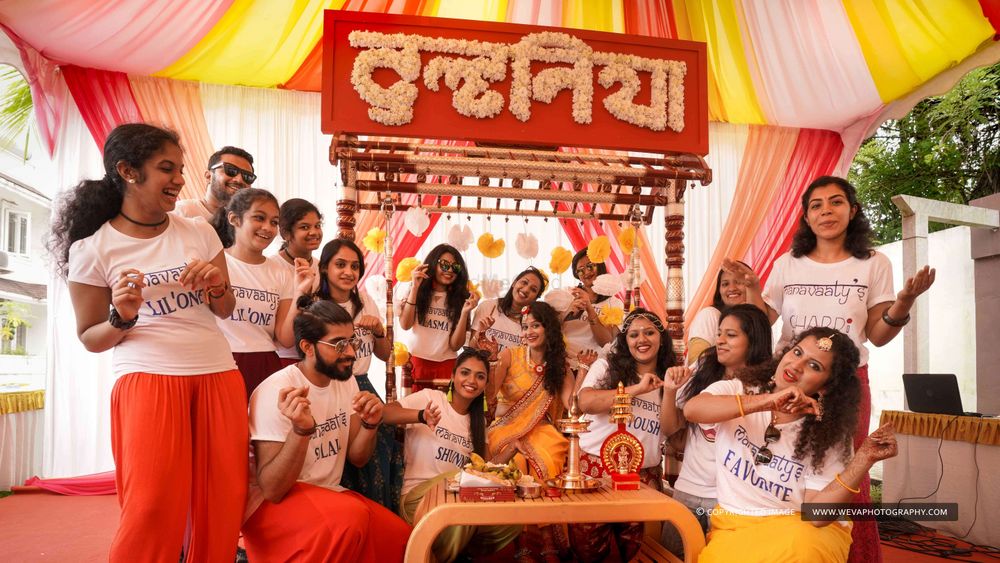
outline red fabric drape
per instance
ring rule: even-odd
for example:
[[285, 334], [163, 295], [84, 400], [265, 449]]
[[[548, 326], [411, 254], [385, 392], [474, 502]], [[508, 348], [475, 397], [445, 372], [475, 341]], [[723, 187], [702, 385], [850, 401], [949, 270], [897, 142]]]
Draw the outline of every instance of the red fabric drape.
[[114, 471], [100, 473], [67, 478], [42, 479], [38, 477], [33, 477], [25, 481], [25, 486], [35, 486], [56, 493], [69, 496], [109, 495], [116, 493], [115, 475]]
[[144, 121], [127, 76], [125, 73], [85, 68], [70, 65], [61, 67], [64, 78], [71, 94], [79, 110], [99, 149], [103, 151], [103, 146], [108, 133], [116, 126], [125, 123]]
[[644, 1], [629, 1], [623, 2], [625, 33], [664, 38], [677, 38], [678, 36], [672, 0], [648, 0]]
[[833, 131], [810, 129], [802, 129], [793, 151], [779, 191], [764, 222], [758, 230], [752, 243], [743, 260], [753, 268], [763, 283], [767, 278], [777, 257], [787, 251], [796, 228], [800, 212], [800, 199], [808, 184], [818, 176], [831, 174], [843, 150], [843, 145], [840, 135]]
[[993, 27], [996, 32], [994, 36], [994, 40], [1000, 40], [1000, 0], [979, 0], [983, 13]]
[[57, 71], [57, 66], [24, 41], [8, 27], [0, 23], [0, 27], [8, 36], [18, 49], [31, 92], [33, 107], [39, 131], [45, 146], [50, 156], [54, 155], [57, 138], [62, 124], [64, 103], [68, 92]]

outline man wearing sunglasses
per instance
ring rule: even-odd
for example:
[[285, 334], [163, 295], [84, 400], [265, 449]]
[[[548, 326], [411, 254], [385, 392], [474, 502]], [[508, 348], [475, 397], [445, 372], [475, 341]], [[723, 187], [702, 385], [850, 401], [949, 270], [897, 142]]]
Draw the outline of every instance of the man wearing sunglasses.
[[411, 527], [388, 509], [339, 485], [346, 461], [359, 468], [368, 462], [376, 442], [376, 432], [382, 420], [382, 401], [370, 392], [361, 391], [352, 373], [357, 343], [352, 317], [344, 308], [323, 299], [300, 311], [294, 322], [295, 338], [303, 359], [271, 375], [255, 389], [250, 399], [250, 438], [255, 457], [247, 508], [251, 515], [242, 528], [250, 561], [356, 561], [363, 562], [402, 561]]
[[191, 218], [201, 217], [209, 221], [218, 209], [226, 205], [235, 192], [243, 188], [250, 187], [256, 179], [253, 167], [253, 156], [241, 148], [230, 146], [225, 146], [210, 157], [205, 174], [208, 185], [204, 197], [200, 199], [185, 199], [177, 202], [175, 212], [183, 216]]

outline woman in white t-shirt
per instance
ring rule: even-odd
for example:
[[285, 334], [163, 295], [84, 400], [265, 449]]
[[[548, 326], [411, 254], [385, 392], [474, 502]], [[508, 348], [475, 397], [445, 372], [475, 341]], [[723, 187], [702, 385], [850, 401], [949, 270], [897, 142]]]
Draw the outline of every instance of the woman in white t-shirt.
[[490, 362], [497, 362], [499, 351], [520, 345], [521, 325], [521, 310], [538, 299], [547, 287], [548, 279], [544, 272], [534, 267], [529, 267], [517, 275], [504, 296], [496, 299], [490, 299], [480, 302], [473, 315], [472, 324], [473, 330], [470, 337], [470, 343], [477, 348], [490, 351]]
[[[296, 280], [290, 276], [286, 268], [266, 258], [263, 253], [278, 233], [278, 201], [269, 191], [255, 188], [245, 188], [236, 192], [225, 207], [219, 209], [212, 222], [226, 251], [226, 258], [237, 306], [229, 317], [218, 321], [219, 328], [226, 337], [245, 383], [248, 397], [262, 381], [282, 368], [276, 352], [276, 343], [285, 346], [293, 345], [293, 321], [298, 309], [293, 306], [294, 300], [302, 291], [296, 288]], [[301, 284], [311, 284], [311, 279], [302, 275]]]
[[[674, 484], [673, 498], [688, 507], [698, 520], [704, 532], [708, 531], [708, 511], [717, 504], [715, 456], [715, 426], [690, 424], [684, 419], [683, 408], [686, 402], [717, 381], [733, 379], [740, 369], [764, 363], [772, 357], [771, 329], [766, 315], [758, 308], [749, 304], [742, 304], [723, 309], [715, 344], [702, 354], [693, 371], [688, 366], [676, 366], [669, 369], [664, 381], [687, 381], [677, 389], [665, 385], [665, 394], [669, 400], [664, 400], [664, 435], [671, 436], [679, 430], [684, 430], [683, 466]], [[683, 547], [677, 528], [665, 522], [660, 542], [679, 558], [683, 560]]]
[[[92, 353], [115, 349], [112, 364], [117, 379], [111, 396], [111, 434], [121, 512], [120, 524], [110, 551], [109, 561], [177, 561], [189, 515], [192, 533], [186, 552], [191, 561], [231, 561], [234, 557], [247, 489], [248, 422], [245, 390], [225, 337], [218, 331], [214, 319], [228, 317], [235, 305], [221, 243], [209, 224], [171, 214], [183, 184], [183, 153], [176, 134], [147, 124], [124, 124], [110, 131], [103, 148], [105, 175], [100, 181], [83, 181], [60, 198], [53, 217], [51, 247], [58, 273], [67, 278], [81, 343]], [[205, 491], [211, 491], [211, 502], [191, 502]]]
[[863, 440], [859, 449], [852, 456], [852, 440], [859, 411], [860, 383], [855, 374], [859, 360], [858, 349], [846, 334], [827, 327], [814, 327], [801, 333], [778, 359], [741, 371], [738, 379], [717, 381], [686, 403], [683, 414], [691, 423], [716, 424], [716, 483], [719, 506], [712, 514], [707, 546], [698, 561], [791, 561], [830, 562], [846, 560], [851, 542], [850, 521], [807, 520], [802, 513], [803, 503], [849, 503], [858, 492], [858, 487], [874, 463], [896, 455], [896, 443], [888, 424]]
[[[306, 261], [312, 270], [313, 284], [309, 291], [313, 293], [317, 291], [319, 284], [319, 276], [318, 261], [313, 257], [313, 253], [320, 248], [323, 236], [322, 223], [323, 218], [317, 207], [309, 201], [299, 198], [291, 198], [282, 203], [279, 210], [279, 234], [284, 241], [277, 253], [268, 259], [282, 266], [294, 283], [296, 258]], [[282, 367], [296, 363], [302, 358], [295, 344], [285, 347], [276, 342], [277, 354]]]
[[[662, 421], [664, 402], [673, 400], [673, 393], [663, 393], [663, 375], [675, 362], [671, 339], [658, 315], [638, 307], [627, 315], [606, 359], [597, 359], [586, 373], [579, 390], [579, 406], [591, 423], [588, 432], [580, 436], [581, 457], [580, 464], [581, 472], [595, 478], [608, 477], [601, 461], [601, 446], [618, 426], [608, 417], [620, 382], [632, 399], [632, 418], [626, 429], [639, 440], [643, 447], [643, 458], [639, 473], [641, 481], [657, 490], [662, 490], [662, 458], [660, 444], [664, 437]], [[609, 554], [613, 532], [621, 561], [630, 561], [638, 551], [642, 541], [644, 525], [640, 522], [609, 524], [577, 524], [569, 526], [571, 543], [582, 561], [602, 560]]]
[[469, 291], [468, 285], [469, 277], [465, 262], [458, 250], [448, 244], [439, 244], [430, 251], [422, 264], [413, 269], [412, 276], [413, 280], [409, 287], [401, 292], [406, 297], [395, 305], [399, 313], [400, 328], [413, 331], [410, 348], [412, 369], [413, 391], [431, 387], [435, 379], [448, 381], [453, 371], [456, 354], [466, 341], [471, 313], [478, 303], [478, 294]]
[[[801, 198], [802, 215], [789, 252], [776, 260], [763, 291], [756, 275], [743, 265], [727, 260], [723, 267], [742, 278], [747, 288], [747, 301], [756, 305], [767, 313], [772, 323], [780, 316], [783, 320], [781, 336], [776, 347], [780, 350], [804, 330], [814, 326], [831, 327], [846, 333], [860, 350], [860, 366], [857, 374], [861, 384], [861, 410], [854, 438], [856, 448], [869, 432], [871, 399], [868, 377], [866, 341], [880, 347], [892, 340], [909, 320], [910, 311], [917, 297], [929, 288], [935, 277], [935, 271], [926, 266], [905, 282], [903, 289], [894, 296], [891, 264], [885, 255], [871, 249], [871, 227], [858, 201], [854, 186], [840, 177], [823, 176], [812, 181]], [[878, 562], [882, 558], [876, 522], [866, 522], [855, 525], [851, 561]], [[865, 478], [857, 502], [870, 503], [870, 481]]]
[[[355, 356], [353, 375], [360, 389], [381, 396], [369, 379], [368, 373], [373, 355], [384, 361], [389, 357], [390, 346], [383, 320], [373, 299], [358, 285], [365, 273], [365, 265], [362, 251], [353, 241], [337, 238], [325, 244], [319, 260], [320, 281], [318, 290], [311, 298], [333, 301], [351, 313], [354, 325], [354, 335], [358, 343], [354, 348]], [[395, 438], [395, 430], [384, 424], [378, 431], [375, 449], [367, 464], [362, 467], [346, 467], [341, 483], [345, 487], [355, 491], [395, 512], [398, 510], [398, 500], [402, 484], [403, 466], [402, 450]]]
[[[384, 423], [406, 425], [405, 450], [405, 472], [399, 513], [410, 525], [415, 525], [415, 511], [425, 495], [441, 481], [457, 474], [474, 453], [482, 457], [486, 456], [486, 426], [484, 392], [486, 387], [489, 352], [466, 347], [457, 355], [454, 374], [447, 393], [432, 389], [424, 389], [385, 406], [383, 413]], [[436, 561], [451, 562], [466, 548], [482, 553], [492, 554], [503, 549], [520, 533], [521, 526], [449, 526], [438, 535], [432, 547]]]
[[598, 276], [608, 273], [605, 263], [592, 263], [587, 255], [587, 248], [577, 251], [572, 260], [572, 270], [574, 277], [580, 281], [579, 285], [571, 290], [574, 299], [562, 317], [562, 330], [567, 342], [567, 353], [570, 358], [577, 358], [582, 351], [594, 350], [603, 358], [605, 345], [613, 340], [618, 331], [617, 327], [604, 325], [599, 318], [601, 310], [608, 307], [624, 308], [623, 302], [617, 297], [600, 295], [594, 289], [594, 282]]
[[[701, 309], [692, 320], [688, 328], [688, 342], [686, 347], [687, 359], [686, 364], [694, 364], [706, 349], [715, 345], [716, 337], [719, 328], [721, 312], [726, 308], [746, 302], [746, 289], [742, 282], [742, 278], [721, 268], [718, 273], [712, 304]], [[739, 263], [749, 268], [744, 262]]]

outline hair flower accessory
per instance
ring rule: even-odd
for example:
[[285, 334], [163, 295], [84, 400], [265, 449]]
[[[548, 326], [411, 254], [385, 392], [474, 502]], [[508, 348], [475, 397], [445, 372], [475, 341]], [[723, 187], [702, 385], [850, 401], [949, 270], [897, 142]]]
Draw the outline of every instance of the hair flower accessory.
[[598, 316], [598, 320], [605, 326], [618, 326], [622, 323], [624, 316], [624, 310], [620, 307], [613, 307], [609, 306], [601, 309]]
[[412, 281], [412, 273], [415, 268], [420, 265], [421, 262], [417, 259], [413, 257], [408, 257], [399, 262], [396, 268], [396, 279], [401, 282], [408, 282]]
[[621, 278], [620, 276], [613, 274], [602, 274], [595, 278], [592, 288], [597, 295], [610, 296], [617, 294], [624, 289]]
[[410, 207], [404, 214], [404, 224], [407, 230], [415, 236], [421, 236], [428, 227], [430, 222], [427, 211], [421, 207]]
[[635, 227], [629, 226], [620, 231], [617, 238], [622, 253], [629, 254], [641, 247], [641, 240], [638, 236]]
[[399, 366], [405, 365], [410, 359], [410, 354], [405, 344], [397, 340], [393, 345], [393, 351], [394, 365]]
[[519, 256], [525, 259], [530, 260], [537, 256], [539, 248], [539, 244], [537, 239], [533, 234], [527, 233], [521, 233], [517, 235], [515, 245], [516, 250]]
[[386, 231], [376, 227], [369, 230], [362, 242], [365, 247], [370, 251], [377, 254], [384, 252], [384, 244], [386, 236]]
[[573, 253], [561, 246], [553, 249], [551, 253], [551, 259], [549, 264], [549, 268], [553, 274], [560, 274], [566, 271], [570, 266], [572, 262]]
[[521, 308], [520, 312], [521, 316], [525, 316], [531, 312], [530, 306], [526, 305]]
[[591, 263], [598, 264], [604, 263], [610, 255], [611, 251], [611, 247], [610, 242], [607, 236], [602, 235], [597, 237], [590, 241], [587, 248], [587, 256]]
[[447, 240], [449, 244], [461, 252], [467, 251], [473, 240], [473, 234], [470, 228], [466, 225], [454, 225], [448, 230]]
[[503, 239], [494, 239], [493, 235], [489, 233], [485, 233], [478, 238], [477, 247], [482, 254], [488, 258], [496, 258], [503, 254], [505, 247], [505, 243]]
[[835, 335], [831, 334], [831, 335], [817, 339], [817, 347], [822, 351], [827, 352], [831, 351], [833, 346], [833, 342], [832, 337]]

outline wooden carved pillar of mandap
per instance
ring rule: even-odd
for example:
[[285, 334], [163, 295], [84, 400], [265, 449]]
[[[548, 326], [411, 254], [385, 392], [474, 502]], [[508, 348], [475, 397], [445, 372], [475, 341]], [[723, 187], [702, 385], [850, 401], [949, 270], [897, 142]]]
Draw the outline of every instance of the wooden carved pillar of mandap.
[[683, 285], [684, 241], [684, 194], [686, 187], [686, 180], [673, 180], [668, 190], [668, 202], [665, 212], [665, 242], [667, 274], [666, 283], [666, 303], [667, 327], [678, 357], [683, 357], [684, 349], [684, 289]]
[[332, 164], [340, 166], [342, 185], [336, 205], [337, 215], [338, 238], [354, 241], [356, 236], [355, 230], [357, 207], [357, 195], [356, 184], [358, 173], [354, 161], [350, 159], [338, 159], [336, 155], [338, 140], [336, 137], [332, 142], [330, 159]]

